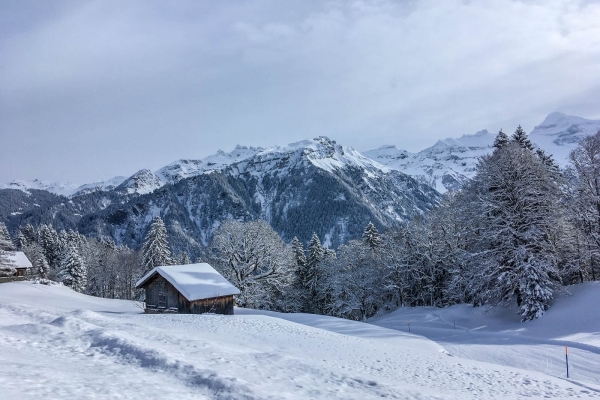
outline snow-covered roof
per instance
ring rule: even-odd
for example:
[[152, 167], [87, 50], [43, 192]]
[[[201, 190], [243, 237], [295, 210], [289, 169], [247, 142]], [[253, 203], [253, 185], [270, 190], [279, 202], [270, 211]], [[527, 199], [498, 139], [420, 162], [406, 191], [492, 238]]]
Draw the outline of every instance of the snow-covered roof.
[[169, 282], [189, 301], [232, 295], [236, 295], [240, 293], [239, 289], [234, 286], [211, 266], [206, 263], [171, 266], [163, 266], [154, 268], [136, 283], [136, 287], [140, 287], [155, 274], [158, 273]]
[[15, 251], [17, 252], [7, 252], [6, 256], [5, 258], [9, 260], [9, 263], [5, 263], [5, 265], [9, 265], [15, 268], [31, 268], [32, 264], [27, 257], [23, 252]]

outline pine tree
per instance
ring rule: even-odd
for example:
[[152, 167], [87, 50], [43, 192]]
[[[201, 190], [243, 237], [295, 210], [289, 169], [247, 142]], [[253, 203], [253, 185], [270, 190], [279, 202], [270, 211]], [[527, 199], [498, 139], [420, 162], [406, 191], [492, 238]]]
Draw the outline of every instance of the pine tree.
[[35, 230], [32, 225], [28, 223], [25, 226], [21, 231], [25, 237], [28, 243], [29, 244], [33, 243], [37, 241], [37, 235]]
[[146, 236], [145, 241], [142, 248], [143, 264], [146, 273], [154, 268], [160, 266], [165, 266], [171, 264], [171, 253], [168, 246], [166, 228], [160, 216], [157, 216], [151, 225], [150, 230]]
[[377, 249], [381, 244], [381, 237], [373, 223], [369, 222], [363, 233], [362, 238], [370, 248], [373, 251]]
[[473, 250], [470, 283], [470, 288], [475, 303], [495, 302], [499, 304], [507, 304], [515, 300], [520, 308], [522, 319], [526, 321], [540, 317], [546, 310], [554, 288], [560, 280], [557, 269], [557, 253], [555, 244], [551, 239], [559, 226], [557, 219], [560, 215], [559, 202], [559, 189], [553, 176], [545, 165], [528, 149], [515, 140], [494, 152], [491, 156], [483, 157], [478, 166], [478, 171], [470, 188], [469, 218], [473, 231]]
[[44, 224], [40, 226], [39, 237], [39, 244], [42, 246], [46, 259], [51, 267], [57, 269], [59, 266], [61, 258], [60, 250], [60, 244], [57, 232], [53, 228]]
[[292, 250], [294, 254], [294, 257], [297, 269], [301, 270], [305, 267], [307, 262], [305, 253], [303, 247], [301, 243], [297, 237], [294, 237], [292, 241]]
[[308, 246], [308, 256], [306, 262], [307, 270], [314, 268], [321, 262], [324, 256], [324, 250], [321, 244], [319, 237], [314, 232]]
[[0, 245], [4, 251], [11, 251], [15, 250], [15, 247], [13, 243], [9, 233], [4, 223], [0, 222]]
[[20, 229], [15, 240], [17, 247], [19, 250], [23, 250], [25, 248], [29, 245], [29, 243], [27, 239], [21, 230]]
[[519, 125], [512, 136], [512, 141], [513, 141], [519, 144], [522, 148], [527, 149], [531, 151], [533, 151], [533, 146], [527, 135], [520, 125]]
[[63, 275], [62, 280], [65, 285], [78, 292], [84, 292], [87, 284], [87, 272], [83, 262], [76, 248], [72, 245], [69, 249], [65, 258], [64, 258], [61, 266]]
[[500, 148], [504, 146], [505, 144], [509, 142], [509, 139], [507, 135], [501, 129], [495, 139], [493, 146], [496, 148]]
[[49, 278], [50, 269], [47, 261], [44, 255], [43, 249], [36, 243], [32, 243], [32, 244], [22, 249], [25, 253], [32, 264], [33, 268], [33, 274], [43, 279]]
[[308, 255], [302, 278], [303, 279], [302, 284], [305, 290], [303, 311], [315, 313], [319, 308], [321, 283], [321, 272], [319, 268], [320, 263], [323, 261], [325, 252], [317, 235], [314, 232], [308, 246]]

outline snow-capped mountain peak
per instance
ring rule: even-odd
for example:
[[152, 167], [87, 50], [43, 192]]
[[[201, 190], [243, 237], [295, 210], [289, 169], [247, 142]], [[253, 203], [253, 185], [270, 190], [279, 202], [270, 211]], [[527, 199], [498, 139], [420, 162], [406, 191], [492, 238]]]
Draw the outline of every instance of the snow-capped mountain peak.
[[114, 189], [117, 191], [121, 191], [130, 194], [148, 194], [163, 186], [163, 183], [160, 178], [147, 169], [142, 169], [127, 179]]
[[398, 149], [394, 146], [384, 146], [374, 150], [364, 152], [365, 155], [392, 169], [398, 170], [412, 176], [421, 182], [430, 185], [440, 192], [458, 188], [472, 176], [478, 158], [482, 155], [488, 153], [491, 149], [495, 136], [486, 130], [483, 130], [471, 135], [464, 135], [456, 139], [450, 138], [439, 140], [432, 146], [417, 153], [411, 153]]
[[530, 136], [530, 140], [549, 154], [553, 154], [557, 162], [562, 165], [566, 165], [568, 161], [568, 155], [577, 145], [582, 138], [593, 135], [600, 130], [600, 120], [590, 120], [575, 116], [571, 116], [560, 112], [553, 112], [547, 116], [545, 120], [539, 125], [535, 127]]
[[[412, 176], [421, 182], [429, 184], [441, 192], [460, 187], [465, 182], [475, 175], [475, 167], [479, 157], [492, 152], [493, 144], [496, 134], [486, 130], [482, 130], [470, 135], [464, 135], [456, 139], [451, 138], [440, 140], [432, 146], [414, 154], [402, 154], [393, 146], [385, 146], [363, 153], [367, 156], [389, 167], [400, 171]], [[580, 117], [570, 116], [560, 112], [553, 112], [547, 116], [543, 122], [534, 128], [529, 137], [533, 144], [543, 149], [547, 154], [551, 154], [559, 165], [564, 166], [568, 165], [568, 156], [582, 138], [592, 135], [600, 130], [600, 120], [588, 120]], [[506, 134], [510, 136], [512, 130], [505, 130]]]

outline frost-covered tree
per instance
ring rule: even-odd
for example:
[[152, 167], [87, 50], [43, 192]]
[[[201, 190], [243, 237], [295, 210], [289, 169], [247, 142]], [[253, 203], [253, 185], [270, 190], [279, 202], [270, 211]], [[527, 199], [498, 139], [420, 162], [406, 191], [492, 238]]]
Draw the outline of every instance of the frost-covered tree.
[[38, 236], [35, 230], [32, 225], [28, 223], [21, 229], [19, 230], [22, 232], [26, 239], [28, 244], [32, 243], [37, 242], [38, 238]]
[[87, 272], [84, 264], [75, 246], [69, 248], [66, 256], [61, 263], [62, 277], [62, 281], [65, 285], [78, 292], [84, 292], [87, 284]]
[[46, 279], [50, 278], [50, 268], [43, 251], [42, 247], [38, 243], [33, 243], [22, 249], [32, 264], [33, 270], [33, 275], [41, 278]]
[[236, 299], [237, 304], [244, 307], [267, 309], [277, 309], [281, 298], [286, 289], [292, 282], [294, 271], [294, 257], [290, 246], [286, 245], [281, 238], [268, 223], [262, 220], [248, 222], [228, 221], [222, 224], [216, 232], [212, 242], [213, 255], [212, 262], [216, 269], [235, 286], [242, 292]]
[[158, 266], [163, 266], [171, 264], [171, 253], [168, 245], [166, 228], [160, 216], [157, 216], [154, 220], [146, 237], [142, 248], [143, 264], [146, 272], [147, 272]]
[[509, 142], [509, 139], [507, 135], [501, 129], [495, 139], [493, 146], [496, 148], [500, 148], [504, 146], [505, 144]]
[[519, 125], [512, 136], [511, 140], [519, 144], [522, 148], [527, 149], [531, 151], [533, 151], [533, 146], [526, 133], [520, 125]]
[[29, 242], [26, 237], [21, 230], [19, 230], [15, 239], [15, 241], [17, 249], [22, 250], [28, 246]]
[[381, 244], [381, 238], [379, 233], [373, 223], [369, 221], [369, 223], [366, 227], [362, 236], [363, 240], [364, 240], [371, 250], [376, 250]]
[[570, 172], [572, 184], [570, 194], [569, 218], [575, 229], [572, 235], [572, 243], [575, 248], [574, 256], [578, 267], [576, 271], [581, 281], [600, 279], [600, 131], [594, 135], [584, 138], [576, 149], [571, 152], [569, 158], [573, 168]]
[[9, 258], [9, 256], [12, 252], [14, 250], [14, 246], [12, 242], [4, 224], [0, 222], [0, 277], [13, 275], [16, 273], [16, 269], [10, 264], [12, 264]]
[[473, 243], [470, 273], [470, 289], [476, 303], [494, 302], [500, 304], [509, 304], [514, 300], [520, 308], [520, 313], [524, 321], [540, 317], [547, 309], [554, 289], [560, 279], [557, 269], [558, 259], [555, 245], [551, 239], [553, 231], [557, 229], [557, 217], [560, 213], [559, 204], [559, 189], [554, 177], [545, 164], [538, 159], [523, 139], [522, 130], [519, 126], [512, 142], [494, 151], [492, 155], [483, 157], [479, 162], [477, 174], [468, 190], [470, 202], [466, 211], [471, 222]]
[[43, 224], [39, 227], [38, 242], [41, 246], [44, 252], [44, 254], [51, 268], [58, 269], [61, 259], [60, 248], [60, 244], [57, 232], [51, 227], [47, 225]]
[[352, 240], [338, 249], [336, 263], [336, 269], [332, 275], [332, 311], [334, 315], [350, 319], [362, 321], [374, 315], [380, 307], [383, 301], [382, 294], [382, 275], [379, 269], [379, 265], [375, 262], [373, 251], [364, 241]]
[[10, 235], [4, 223], [0, 222], [0, 245], [3, 250], [8, 251], [14, 251], [15, 249], [14, 243], [13, 243]]

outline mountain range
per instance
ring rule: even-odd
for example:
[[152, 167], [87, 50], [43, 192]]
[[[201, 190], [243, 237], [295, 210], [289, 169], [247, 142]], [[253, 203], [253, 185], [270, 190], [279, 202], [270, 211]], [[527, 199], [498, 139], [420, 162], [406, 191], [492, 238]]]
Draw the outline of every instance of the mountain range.
[[[492, 152], [494, 140], [497, 134], [483, 130], [473, 134], [464, 135], [456, 139], [450, 138], [440, 140], [432, 146], [416, 153], [412, 153], [399, 149], [393, 145], [386, 145], [373, 150], [363, 152], [364, 155], [392, 169], [406, 173], [419, 181], [432, 187], [441, 193], [458, 188], [475, 175], [478, 157]], [[568, 155], [574, 149], [581, 138], [592, 135], [600, 130], [600, 120], [590, 120], [557, 112], [548, 115], [542, 123], [534, 128], [529, 137], [534, 145], [543, 149], [547, 154], [551, 154], [561, 167], [565, 167], [568, 163]], [[513, 133], [506, 131], [509, 136]]]
[[[116, 177], [106, 181], [82, 185], [38, 181], [15, 181], [0, 187], [0, 217], [13, 232], [23, 223], [51, 223], [56, 229], [71, 228], [92, 236], [110, 236], [119, 244], [139, 247], [152, 219], [160, 214], [167, 223], [174, 252], [188, 251], [199, 256], [222, 221], [234, 218], [240, 220], [265, 219], [288, 241], [296, 235], [306, 243], [314, 231], [328, 246], [335, 247], [351, 238], [360, 237], [365, 225], [371, 220], [380, 230], [399, 226], [415, 216], [426, 212], [440, 200], [440, 193], [458, 188], [474, 175], [478, 158], [492, 151], [495, 134], [483, 129], [475, 134], [441, 140], [428, 148], [414, 154], [390, 145], [362, 153], [324, 137], [268, 148], [237, 146], [230, 152], [221, 151], [199, 160], [178, 160], [154, 172], [144, 169], [127, 178]], [[569, 152], [577, 145], [577, 141], [600, 130], [600, 122], [553, 112], [530, 133], [530, 140], [553, 156], [560, 165], [566, 165]]]

